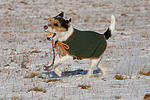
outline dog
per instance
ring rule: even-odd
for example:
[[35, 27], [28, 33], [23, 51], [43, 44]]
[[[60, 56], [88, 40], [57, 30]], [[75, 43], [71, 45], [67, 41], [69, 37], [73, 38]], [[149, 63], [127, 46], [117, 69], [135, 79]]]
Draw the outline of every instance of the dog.
[[100, 63], [101, 57], [105, 50], [106, 50], [107, 44], [107, 40], [111, 37], [111, 33], [114, 31], [115, 27], [115, 18], [112, 14], [111, 18], [111, 22], [110, 27], [108, 27], [106, 31], [102, 34], [92, 31], [82, 31], [72, 27], [71, 24], [71, 18], [67, 20], [64, 17], [64, 12], [62, 12], [60, 13], [54, 17], [50, 18], [50, 22], [49, 20], [48, 24], [44, 25], [44, 29], [46, 33], [47, 39], [51, 40], [52, 38], [55, 42], [55, 48], [58, 50], [59, 54], [58, 53], [54, 62], [54, 69], [55, 73], [59, 76], [62, 76], [62, 72], [58, 66], [68, 61], [72, 61], [75, 59], [79, 60], [86, 59], [90, 59], [91, 61], [91, 65], [89, 70], [87, 74], [88, 77], [92, 77], [94, 68], [97, 67], [102, 71], [103, 75], [106, 75], [108, 70], [107, 68]]

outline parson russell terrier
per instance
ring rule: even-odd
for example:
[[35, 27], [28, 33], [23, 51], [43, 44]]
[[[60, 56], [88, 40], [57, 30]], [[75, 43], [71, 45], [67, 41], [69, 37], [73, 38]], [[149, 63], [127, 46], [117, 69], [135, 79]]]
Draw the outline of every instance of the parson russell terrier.
[[44, 28], [46, 33], [47, 39], [51, 40], [52, 39], [54, 40], [55, 46], [55, 47], [59, 53], [57, 55], [53, 66], [55, 73], [59, 76], [63, 75], [62, 74], [62, 71], [60, 70], [58, 66], [63, 63], [68, 62], [66, 61], [71, 61], [75, 59], [79, 60], [86, 59], [90, 59], [91, 61], [91, 65], [89, 70], [87, 74], [88, 77], [90, 77], [93, 75], [93, 71], [95, 67], [96, 67], [100, 68], [104, 76], [105, 75], [107, 74], [107, 68], [100, 63], [101, 57], [105, 50], [106, 50], [107, 44], [106, 40], [108, 40], [115, 28], [115, 18], [112, 14], [111, 19], [111, 23], [109, 28], [102, 34], [92, 31], [82, 31], [72, 27], [70, 23], [71, 23], [71, 18], [68, 20], [67, 21], [64, 17], [64, 13], [62, 12], [56, 16], [51, 18], [47, 25], [44, 25]]

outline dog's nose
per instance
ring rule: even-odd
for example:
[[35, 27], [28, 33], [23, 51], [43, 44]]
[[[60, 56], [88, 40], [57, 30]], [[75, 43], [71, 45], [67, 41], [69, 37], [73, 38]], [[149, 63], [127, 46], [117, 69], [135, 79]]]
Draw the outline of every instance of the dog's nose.
[[45, 31], [48, 27], [47, 25], [44, 25], [44, 26]]

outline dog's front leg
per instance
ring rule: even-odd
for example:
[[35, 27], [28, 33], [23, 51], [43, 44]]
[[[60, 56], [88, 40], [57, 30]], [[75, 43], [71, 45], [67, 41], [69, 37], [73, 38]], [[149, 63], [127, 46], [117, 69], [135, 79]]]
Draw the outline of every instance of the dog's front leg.
[[55, 73], [59, 76], [63, 75], [62, 74], [62, 72], [60, 68], [58, 68], [58, 65], [64, 63], [69, 62], [67, 61], [72, 61], [73, 59], [73, 57], [68, 55], [61, 57], [58, 55], [57, 55], [54, 63], [54, 67]]

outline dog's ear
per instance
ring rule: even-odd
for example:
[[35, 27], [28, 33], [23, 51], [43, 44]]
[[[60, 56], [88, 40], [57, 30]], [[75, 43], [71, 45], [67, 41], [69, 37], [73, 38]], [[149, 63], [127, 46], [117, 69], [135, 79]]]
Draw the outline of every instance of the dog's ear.
[[71, 18], [68, 20], [66, 20], [67, 23], [70, 28]]
[[65, 21], [68, 23], [72, 22], [71, 21], [71, 18], [68, 20]]
[[67, 21], [70, 22], [71, 22], [71, 18]]
[[64, 17], [62, 16], [64, 16], [64, 12], [61, 12], [61, 13], [56, 16]]

